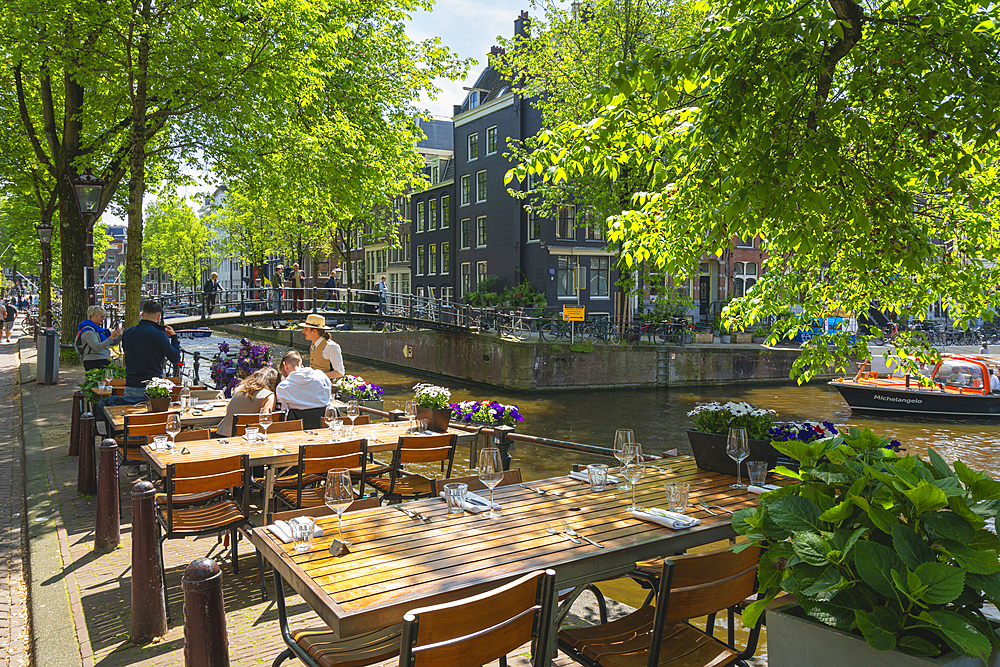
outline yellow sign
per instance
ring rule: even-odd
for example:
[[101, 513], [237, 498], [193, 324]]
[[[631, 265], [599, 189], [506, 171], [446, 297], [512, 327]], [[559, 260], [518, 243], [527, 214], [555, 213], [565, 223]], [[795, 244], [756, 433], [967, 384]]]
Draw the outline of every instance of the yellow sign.
[[579, 321], [581, 322], [585, 320], [585, 306], [577, 305], [563, 305], [563, 321], [570, 322]]
[[403, 345], [403, 352], [404, 358], [408, 358], [413, 359], [413, 347], [410, 345]]

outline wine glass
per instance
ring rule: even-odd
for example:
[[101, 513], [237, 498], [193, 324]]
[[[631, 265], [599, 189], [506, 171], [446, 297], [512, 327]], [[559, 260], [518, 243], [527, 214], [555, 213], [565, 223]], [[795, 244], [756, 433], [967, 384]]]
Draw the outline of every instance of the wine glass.
[[332, 406], [328, 406], [325, 410], [324, 417], [324, 422], [327, 424], [328, 428], [331, 432], [331, 442], [333, 438], [333, 423], [336, 419], [337, 415], [337, 410]]
[[328, 471], [324, 495], [325, 504], [338, 515], [338, 539], [342, 544], [350, 546], [352, 542], [343, 540], [342, 529], [342, 513], [354, 502], [354, 493], [349, 468], [336, 468]]
[[352, 424], [354, 418], [360, 415], [360, 410], [358, 405], [358, 401], [353, 399], [347, 402], [347, 415], [352, 418]]
[[[632, 459], [630, 455], [627, 459], [625, 455], [628, 450], [627, 445], [631, 444], [635, 442], [633, 430], [629, 429], [620, 429], [616, 431], [614, 446], [615, 457], [620, 461], [619, 474], [622, 475], [624, 466]], [[622, 483], [617, 487], [621, 490], [626, 491], [632, 487], [627, 483]]]
[[416, 402], [412, 400], [406, 400], [404, 407], [404, 415], [408, 423], [408, 431], [411, 432], [415, 431], [416, 427], [414, 422], [416, 417]]
[[170, 450], [175, 448], [175, 436], [182, 431], [180, 415], [174, 411], [168, 414], [165, 427], [166, 432], [171, 438]]
[[497, 519], [503, 515], [494, 508], [493, 501], [493, 493], [494, 489], [503, 478], [503, 467], [499, 449], [494, 447], [489, 447], [480, 450], [478, 462], [478, 477], [490, 490], [490, 509], [486, 516], [491, 519]]
[[271, 424], [272, 426], [273, 420], [272, 414], [269, 409], [265, 409], [260, 412], [258, 422], [264, 433], [264, 442], [268, 442], [267, 430]]
[[749, 456], [749, 446], [745, 428], [729, 428], [726, 454], [737, 463], [737, 481], [730, 487], [734, 489], [744, 489], [748, 487], [741, 482], [741, 462]]
[[632, 443], [625, 446], [628, 454], [630, 455], [622, 470], [622, 476], [630, 482], [630, 488], [632, 492], [632, 504], [626, 509], [630, 511], [638, 510], [635, 497], [635, 486], [644, 474], [644, 469], [641, 444], [637, 443]]

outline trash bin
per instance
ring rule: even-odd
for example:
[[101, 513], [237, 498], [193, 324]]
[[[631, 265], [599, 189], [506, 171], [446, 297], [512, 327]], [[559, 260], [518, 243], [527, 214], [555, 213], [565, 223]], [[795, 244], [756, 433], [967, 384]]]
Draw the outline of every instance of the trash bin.
[[54, 328], [43, 328], [38, 340], [36, 382], [44, 384], [54, 384], [58, 383], [60, 341], [58, 333]]

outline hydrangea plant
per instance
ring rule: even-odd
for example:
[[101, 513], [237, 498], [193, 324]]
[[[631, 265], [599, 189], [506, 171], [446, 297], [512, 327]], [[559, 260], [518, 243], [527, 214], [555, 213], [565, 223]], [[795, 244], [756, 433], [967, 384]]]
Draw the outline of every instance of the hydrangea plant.
[[688, 415], [694, 417], [696, 426], [699, 431], [708, 433], [725, 434], [731, 428], [745, 428], [749, 439], [760, 440], [768, 439], [771, 426], [776, 413], [771, 410], [757, 408], [750, 403], [730, 401], [726, 403], [712, 402], [697, 405]]
[[335, 386], [340, 393], [352, 396], [357, 400], [371, 400], [373, 401], [382, 400], [384, 392], [382, 388], [371, 383], [366, 382], [362, 377], [354, 375], [346, 375], [336, 381]]
[[246, 377], [263, 367], [271, 365], [270, 352], [270, 347], [266, 345], [256, 344], [243, 337], [240, 342], [240, 348], [235, 359], [229, 356], [230, 346], [226, 341], [218, 343], [219, 353], [213, 358], [210, 370], [210, 375], [217, 389], [224, 390], [227, 397], [231, 397], [233, 389], [239, 384], [241, 379]]
[[414, 399], [418, 406], [431, 409], [444, 409], [449, 407], [450, 391], [446, 388], [430, 384], [422, 383], [414, 386]]

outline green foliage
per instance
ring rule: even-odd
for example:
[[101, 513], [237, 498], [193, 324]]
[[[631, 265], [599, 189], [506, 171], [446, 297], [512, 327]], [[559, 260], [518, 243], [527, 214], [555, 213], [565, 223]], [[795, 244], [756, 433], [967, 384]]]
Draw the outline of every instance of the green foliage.
[[186, 285], [199, 290], [200, 275], [205, 262], [212, 257], [212, 238], [214, 234], [183, 200], [176, 197], [168, 197], [154, 202], [147, 208], [144, 247], [144, 260], [148, 267], [159, 269]]
[[106, 372], [110, 370], [114, 378], [125, 378], [125, 371], [124, 367], [116, 364], [112, 364], [105, 368], [97, 368], [86, 371], [84, 381], [78, 385], [84, 393], [85, 400], [91, 403], [95, 403], [105, 397], [96, 394], [92, 392], [106, 376]]
[[[994, 56], [1000, 46], [1000, 7], [967, 0], [864, 4], [854, 2], [777, 3], [770, 0], [742, 0], [715, 6], [685, 45], [676, 48], [653, 46], [611, 68], [609, 85], [596, 89], [589, 102], [593, 118], [566, 122], [540, 133], [529, 160], [508, 174], [523, 183], [531, 173], [558, 187], [590, 173], [618, 182], [642, 173], [648, 181], [610, 220], [609, 242], [620, 246], [625, 267], [646, 266], [671, 275], [685, 275], [705, 257], [725, 253], [735, 235], [759, 235], [769, 256], [762, 277], [745, 296], [735, 299], [723, 313], [728, 328], [741, 329], [797, 305], [801, 314], [785, 319], [774, 337], [792, 336], [814, 317], [838, 311], [864, 313], [874, 301], [898, 320], [922, 316], [940, 299], [958, 326], [1000, 310], [1000, 293], [983, 287], [1000, 283], [1000, 220], [999, 179], [1000, 75]], [[792, 371], [801, 381], [830, 368], [845, 369], [849, 358], [869, 356], [864, 339], [852, 344], [848, 333], [840, 332], [810, 340]], [[909, 335], [899, 341], [917, 353], [924, 352]]]
[[506, 288], [503, 292], [501, 297], [501, 301], [506, 304], [513, 307], [538, 308], [544, 308], [547, 304], [544, 293], [536, 289], [528, 281], [524, 281], [515, 286]]
[[59, 352], [59, 361], [60, 365], [69, 366], [76, 366], [82, 363], [77, 352], [73, 349], [65, 348], [61, 348]]
[[684, 294], [679, 293], [675, 293], [671, 295], [662, 295], [658, 297], [656, 301], [651, 304], [650, 308], [642, 312], [641, 317], [644, 321], [661, 322], [665, 322], [672, 318], [686, 318], [692, 305], [692, 300]]
[[487, 276], [478, 283], [476, 290], [468, 294], [465, 298], [466, 303], [474, 306], [485, 307], [492, 307], [500, 305], [501, 302], [499, 278], [496, 276]]
[[796, 477], [800, 482], [762, 495], [759, 507], [739, 511], [733, 521], [737, 531], [763, 547], [759, 576], [763, 598], [749, 607], [743, 621], [751, 624], [779, 592], [793, 593], [806, 613], [818, 621], [860, 634], [876, 650], [897, 650], [914, 655], [934, 656], [951, 649], [966, 656], [986, 658], [1000, 640], [982, 614], [982, 604], [1000, 602], [1000, 539], [986, 528], [984, 519], [995, 517], [1000, 497], [1000, 483], [956, 461], [951, 467], [932, 449], [926, 461], [914, 456], [901, 457], [889, 448], [890, 438], [853, 427], [831, 439], [810, 442], [773, 442], [774, 448], [800, 462], [799, 471], [777, 470]]
[[594, 348], [593, 344], [586, 342], [581, 342], [579, 343], [574, 343], [569, 346], [569, 349], [574, 352], [583, 353], [588, 353], [593, 352]]

